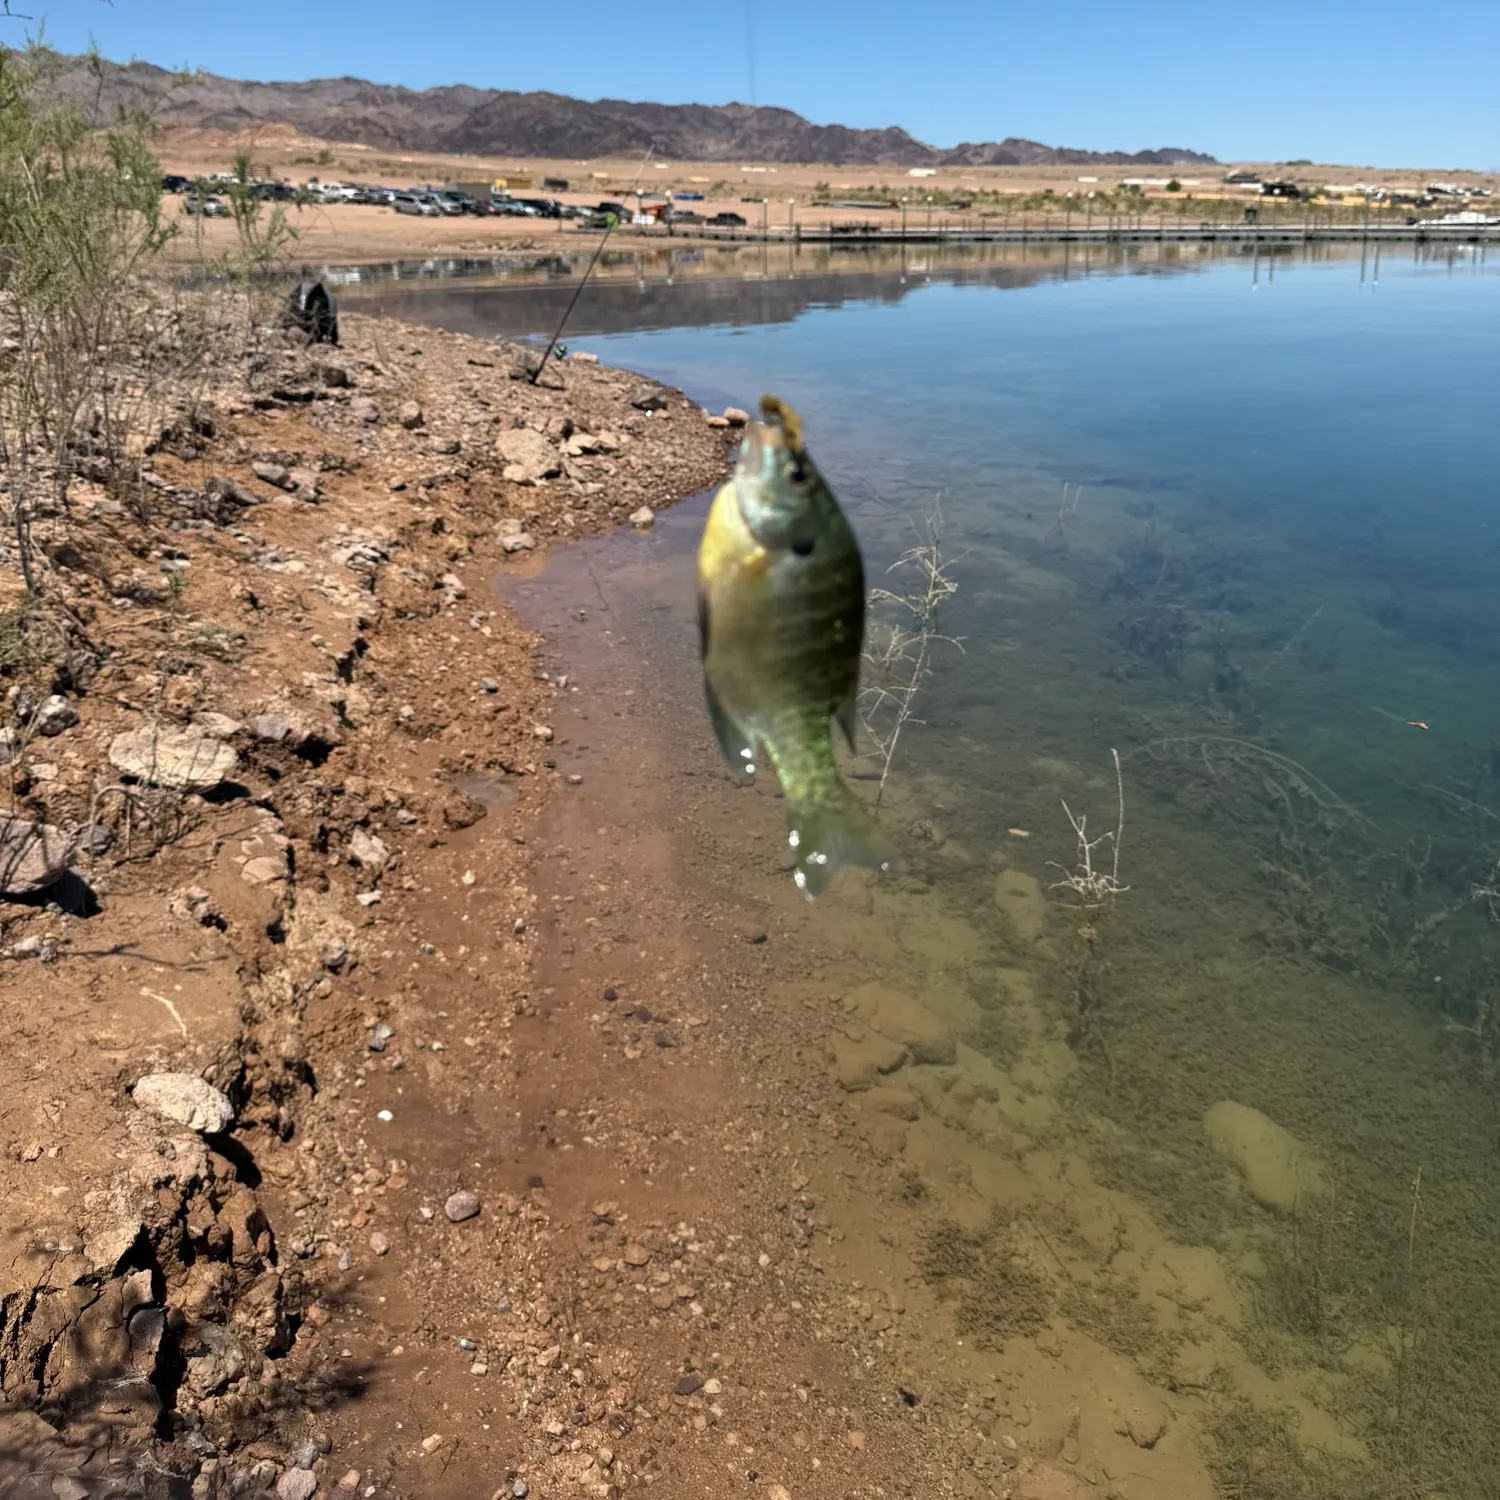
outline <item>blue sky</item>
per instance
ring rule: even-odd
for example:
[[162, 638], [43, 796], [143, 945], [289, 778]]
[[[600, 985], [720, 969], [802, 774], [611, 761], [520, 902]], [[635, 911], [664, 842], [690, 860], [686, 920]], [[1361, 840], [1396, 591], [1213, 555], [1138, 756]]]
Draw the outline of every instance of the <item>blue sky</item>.
[[[286, 79], [349, 75], [419, 87], [448, 83], [675, 102], [752, 101], [789, 107], [816, 121], [863, 126], [901, 125], [938, 146], [1017, 135], [1049, 143], [1109, 150], [1186, 145], [1228, 160], [1309, 158], [1347, 164], [1500, 169], [1500, 111], [1493, 83], [1500, 63], [1500, 4], [1495, 0], [1429, 0], [1419, 7], [1393, 0], [1276, 0], [1236, 7], [1171, 0], [1006, 4], [983, 0], [762, 0], [645, 7], [622, 0], [544, 0], [538, 4], [348, 0], [338, 7], [265, 0], [250, 4], [203, 0], [11, 0], [45, 24], [48, 42], [63, 51], [81, 50], [92, 38], [110, 58], [203, 68], [235, 77]], [[19, 41], [27, 25], [8, 20], [0, 36]]]

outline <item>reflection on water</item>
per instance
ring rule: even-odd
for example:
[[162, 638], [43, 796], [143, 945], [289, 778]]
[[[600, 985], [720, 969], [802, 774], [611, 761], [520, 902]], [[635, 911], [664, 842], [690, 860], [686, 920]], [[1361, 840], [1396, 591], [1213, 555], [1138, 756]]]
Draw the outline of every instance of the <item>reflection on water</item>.
[[[1098, 1391], [1110, 1368], [1137, 1404], [1201, 1431], [1218, 1494], [1261, 1499], [1500, 1494], [1500, 914], [1494, 871], [1500, 848], [1500, 422], [1500, 279], [1483, 259], [1170, 256], [1086, 266], [1000, 255], [985, 261], [741, 285], [726, 277], [591, 289], [576, 337], [604, 358], [743, 405], [773, 388], [802, 408], [813, 450], [854, 514], [874, 574], [898, 556], [939, 496], [958, 589], [941, 626], [964, 645], [940, 655], [887, 800], [916, 879], [830, 904], [818, 920], [903, 982], [967, 1043], [954, 1065], [904, 1070], [870, 1133], [919, 1176], [946, 1153], [993, 1215], [950, 1217], [935, 1188], [924, 1271], [951, 1299], [959, 1331], [1036, 1385]], [[1114, 1426], [1091, 1438], [1087, 1415], [1057, 1435], [1098, 1468], [1099, 1493], [1197, 1495], [1185, 1448]], [[395, 312], [474, 331], [516, 332], [551, 315], [548, 295], [484, 287], [381, 300]], [[1088, 910], [1055, 887], [1080, 856], [1061, 801], [1103, 830], [1117, 817], [1111, 747], [1121, 751], [1125, 796], [1120, 897]], [[656, 536], [654, 589], [676, 608], [685, 658], [694, 515], [678, 513]]]

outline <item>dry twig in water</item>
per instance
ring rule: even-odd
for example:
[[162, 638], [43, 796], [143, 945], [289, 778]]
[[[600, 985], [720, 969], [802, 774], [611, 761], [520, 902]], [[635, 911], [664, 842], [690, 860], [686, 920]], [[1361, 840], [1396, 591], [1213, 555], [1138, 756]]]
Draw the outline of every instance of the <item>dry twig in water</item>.
[[886, 588], [871, 589], [869, 600], [872, 612], [888, 606], [895, 618], [879, 622], [864, 651], [864, 658], [875, 670], [878, 680], [862, 690], [859, 697], [860, 719], [876, 749], [868, 753], [877, 758], [881, 767], [875, 805], [878, 809], [901, 736], [908, 724], [922, 722], [913, 715], [916, 698], [931, 669], [932, 647], [941, 641], [963, 650], [961, 640], [939, 633], [936, 627], [939, 609], [958, 589], [947, 570], [952, 563], [942, 553], [943, 518], [940, 505], [934, 505], [919, 529], [919, 543], [896, 560], [886, 573], [916, 573], [916, 586], [902, 594]]
[[[1123, 835], [1123, 780], [1119, 752], [1112, 748], [1112, 756], [1117, 778], [1117, 828], [1092, 839], [1087, 836], [1086, 815], [1074, 815], [1064, 799], [1061, 804], [1077, 838], [1077, 862], [1071, 872], [1057, 862], [1049, 861], [1049, 865], [1062, 873], [1064, 878], [1050, 886], [1053, 890], [1064, 889], [1073, 892], [1082, 908], [1098, 908], [1130, 888], [1120, 884], [1118, 874], [1120, 847]], [[1110, 848], [1110, 869], [1095, 869], [1095, 853], [1107, 843]]]

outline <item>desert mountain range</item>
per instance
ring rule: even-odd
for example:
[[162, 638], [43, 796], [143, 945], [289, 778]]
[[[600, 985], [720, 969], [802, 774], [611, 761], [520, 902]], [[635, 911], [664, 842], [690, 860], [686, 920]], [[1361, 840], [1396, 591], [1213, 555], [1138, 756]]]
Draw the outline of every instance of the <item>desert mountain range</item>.
[[116, 106], [149, 106], [163, 125], [242, 131], [286, 124], [309, 136], [395, 150], [541, 158], [592, 158], [655, 147], [658, 157], [689, 161], [753, 161], [904, 166], [1169, 165], [1213, 163], [1212, 156], [1171, 146], [1131, 153], [1054, 147], [1016, 138], [944, 148], [927, 145], [900, 128], [866, 129], [814, 124], [792, 111], [763, 105], [667, 105], [616, 100], [586, 101], [552, 93], [486, 89], [457, 84], [418, 91], [351, 78], [288, 82], [243, 81], [201, 72], [187, 79], [145, 62], [104, 63], [97, 78], [84, 58], [62, 58], [57, 86], [113, 118]]

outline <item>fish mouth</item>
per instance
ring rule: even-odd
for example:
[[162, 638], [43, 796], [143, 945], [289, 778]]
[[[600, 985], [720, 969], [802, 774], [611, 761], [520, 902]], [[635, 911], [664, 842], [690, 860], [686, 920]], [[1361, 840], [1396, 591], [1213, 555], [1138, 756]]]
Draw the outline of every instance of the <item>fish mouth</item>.
[[748, 423], [736, 467], [749, 479], [771, 480], [781, 466], [784, 454], [799, 459], [803, 456], [801, 420], [796, 413], [778, 397], [766, 394], [761, 401], [762, 420]]

